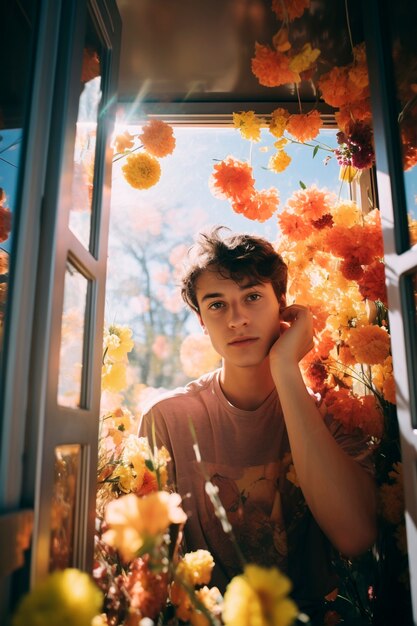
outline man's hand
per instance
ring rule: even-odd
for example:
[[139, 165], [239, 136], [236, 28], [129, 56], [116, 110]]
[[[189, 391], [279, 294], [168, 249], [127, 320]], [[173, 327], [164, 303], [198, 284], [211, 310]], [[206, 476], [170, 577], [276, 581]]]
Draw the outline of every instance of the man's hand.
[[312, 314], [308, 308], [300, 305], [295, 304], [280, 310], [281, 334], [270, 350], [270, 359], [271, 365], [279, 360], [280, 363], [297, 363], [314, 347], [313, 338], [313, 327]]

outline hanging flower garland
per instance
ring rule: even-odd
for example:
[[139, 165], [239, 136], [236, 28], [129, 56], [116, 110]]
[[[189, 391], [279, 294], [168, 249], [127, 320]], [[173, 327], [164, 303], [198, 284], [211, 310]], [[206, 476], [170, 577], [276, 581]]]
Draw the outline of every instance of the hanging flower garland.
[[[125, 179], [133, 188], [142, 190], [148, 189], [156, 184], [161, 176], [161, 166], [159, 160], [173, 153], [176, 143], [172, 127], [163, 121], [152, 119], [142, 128], [142, 132], [136, 137], [130, 134], [127, 130], [116, 136], [113, 143], [115, 152], [114, 162], [126, 156], [126, 163], [121, 167]], [[141, 141], [140, 145], [135, 147], [137, 137]], [[137, 153], [142, 147], [145, 151]]]

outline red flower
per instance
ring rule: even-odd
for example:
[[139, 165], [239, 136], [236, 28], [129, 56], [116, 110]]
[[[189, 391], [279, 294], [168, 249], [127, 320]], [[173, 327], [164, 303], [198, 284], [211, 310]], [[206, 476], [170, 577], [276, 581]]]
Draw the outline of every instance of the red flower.
[[387, 306], [387, 294], [385, 280], [385, 268], [384, 263], [376, 260], [365, 269], [363, 275], [358, 282], [359, 286], [359, 290], [363, 298], [376, 301], [379, 300]]
[[357, 258], [352, 256], [352, 257], [345, 258], [342, 262], [340, 266], [340, 270], [342, 274], [346, 279], [358, 281], [363, 275], [364, 271], [361, 264]]

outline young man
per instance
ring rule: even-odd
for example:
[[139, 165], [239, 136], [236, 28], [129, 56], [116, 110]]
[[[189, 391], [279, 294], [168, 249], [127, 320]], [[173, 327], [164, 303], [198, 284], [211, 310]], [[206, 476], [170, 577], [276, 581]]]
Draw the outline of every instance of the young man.
[[189, 516], [184, 531], [186, 550], [209, 549], [216, 563], [212, 582], [224, 590], [229, 579], [240, 571], [240, 564], [229, 538], [223, 531], [204, 488], [205, 479], [195, 455], [189, 421], [193, 422], [205, 472], [216, 486], [239, 545], [248, 562], [269, 566], [275, 565], [287, 573], [293, 583], [293, 596], [301, 608], [312, 615], [319, 602], [338, 585], [330, 564], [331, 547], [351, 557], [364, 551], [373, 543], [376, 532], [376, 501], [371, 461], [365, 443], [348, 435], [330, 416], [323, 419], [314, 396], [306, 389], [298, 363], [313, 346], [312, 318], [308, 309], [299, 305], [286, 306], [287, 267], [270, 243], [262, 238], [244, 235], [222, 237], [220, 227], [210, 233], [202, 235], [194, 251], [194, 259], [183, 278], [182, 293], [184, 300], [196, 313], [203, 329], [222, 358], [221, 368], [161, 397], [145, 412], [140, 431], [151, 439], [152, 421], [155, 425], [157, 444], [166, 446], [172, 458], [172, 481], [184, 500], [184, 507]]

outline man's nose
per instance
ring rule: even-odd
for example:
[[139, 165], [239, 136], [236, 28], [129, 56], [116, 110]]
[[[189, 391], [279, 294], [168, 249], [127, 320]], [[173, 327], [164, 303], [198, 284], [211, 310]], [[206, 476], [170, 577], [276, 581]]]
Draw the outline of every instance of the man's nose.
[[237, 306], [230, 308], [229, 327], [232, 328], [238, 328], [247, 325], [248, 321], [248, 317], [241, 307]]

